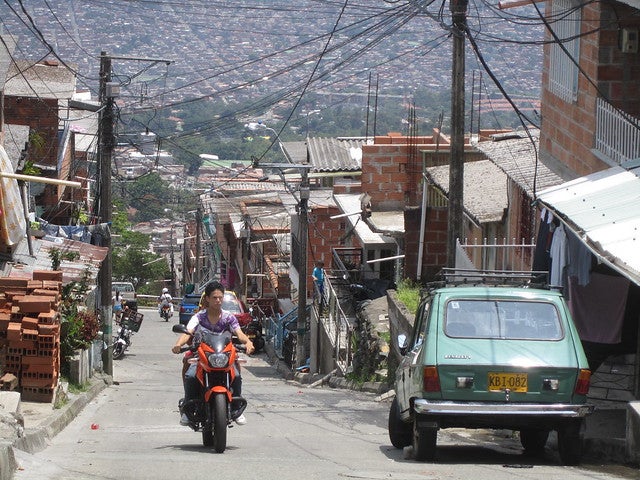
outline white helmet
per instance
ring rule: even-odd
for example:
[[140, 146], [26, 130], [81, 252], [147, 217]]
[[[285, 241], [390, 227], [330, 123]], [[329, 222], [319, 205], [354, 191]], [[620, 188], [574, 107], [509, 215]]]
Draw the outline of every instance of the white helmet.
[[163, 288], [162, 293], [168, 293], [168, 288]]

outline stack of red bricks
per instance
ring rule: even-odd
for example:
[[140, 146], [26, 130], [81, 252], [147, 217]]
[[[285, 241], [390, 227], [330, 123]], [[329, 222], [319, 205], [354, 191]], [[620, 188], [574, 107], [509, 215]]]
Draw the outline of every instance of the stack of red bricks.
[[22, 401], [51, 402], [59, 380], [60, 360], [60, 316], [58, 309], [61, 297], [62, 271], [34, 271], [31, 279], [15, 278], [0, 278], [0, 350], [4, 355], [0, 377], [0, 388], [6, 390], [20, 388]]

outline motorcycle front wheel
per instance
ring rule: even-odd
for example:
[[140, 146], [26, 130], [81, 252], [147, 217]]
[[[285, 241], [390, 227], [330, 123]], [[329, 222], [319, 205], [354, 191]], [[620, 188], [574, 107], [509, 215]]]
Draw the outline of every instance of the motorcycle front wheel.
[[226, 450], [227, 436], [227, 428], [228, 424], [227, 417], [227, 399], [225, 394], [220, 393], [215, 395], [213, 404], [211, 406], [213, 409], [213, 430], [214, 450], [218, 453], [222, 453]]
[[118, 359], [122, 357], [124, 355], [125, 351], [125, 346], [123, 343], [119, 342], [115, 342], [113, 345], [113, 351], [112, 355], [113, 359]]

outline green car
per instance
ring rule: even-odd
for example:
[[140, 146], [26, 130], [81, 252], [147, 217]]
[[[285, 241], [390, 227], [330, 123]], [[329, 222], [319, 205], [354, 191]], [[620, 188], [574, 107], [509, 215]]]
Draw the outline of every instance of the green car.
[[518, 430], [525, 453], [540, 453], [544, 448], [551, 430], [558, 431], [558, 449], [562, 464], [577, 464], [581, 459], [584, 418], [594, 410], [586, 401], [591, 374], [579, 337], [564, 299], [560, 293], [546, 289], [506, 286], [467, 286], [463, 285], [434, 288], [422, 301], [418, 309], [412, 335], [399, 335], [398, 342], [403, 357], [396, 373], [395, 396], [390, 409], [388, 427], [391, 442], [397, 449], [413, 445], [413, 457], [418, 460], [433, 460], [436, 452], [437, 431], [442, 428], [488, 428]]

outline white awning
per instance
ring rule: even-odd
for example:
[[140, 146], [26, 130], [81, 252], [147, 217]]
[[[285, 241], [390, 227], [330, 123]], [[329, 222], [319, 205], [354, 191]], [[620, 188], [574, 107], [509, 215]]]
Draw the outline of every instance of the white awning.
[[539, 193], [538, 200], [553, 212], [567, 227], [571, 229], [600, 260], [639, 286], [640, 283], [640, 166], [628, 169], [617, 166], [609, 169], [585, 176], [545, 190]]

